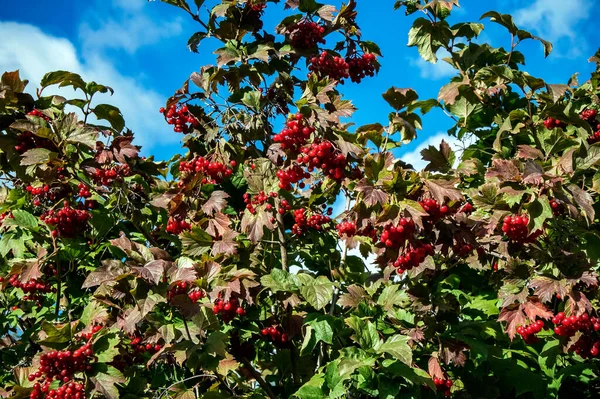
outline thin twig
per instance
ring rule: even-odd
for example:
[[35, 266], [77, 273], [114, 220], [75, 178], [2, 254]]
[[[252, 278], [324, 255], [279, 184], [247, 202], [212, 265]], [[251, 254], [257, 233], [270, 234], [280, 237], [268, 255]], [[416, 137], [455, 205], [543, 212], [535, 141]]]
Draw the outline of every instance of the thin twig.
[[277, 397], [273, 391], [271, 386], [263, 379], [261, 375], [252, 365], [246, 358], [242, 358], [242, 362], [244, 365], [263, 389], [269, 398], [276, 399]]

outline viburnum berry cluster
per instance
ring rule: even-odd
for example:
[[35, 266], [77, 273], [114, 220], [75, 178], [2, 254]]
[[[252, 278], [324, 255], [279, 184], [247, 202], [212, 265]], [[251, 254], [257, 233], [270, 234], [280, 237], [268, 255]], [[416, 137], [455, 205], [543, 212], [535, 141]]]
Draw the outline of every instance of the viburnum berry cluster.
[[256, 212], [255, 206], [260, 206], [265, 205], [265, 210], [269, 212], [274, 210], [274, 205], [271, 200], [278, 198], [278, 193], [274, 192], [269, 192], [267, 195], [264, 191], [260, 191], [259, 194], [252, 197], [248, 193], [244, 193], [243, 198], [246, 208], [250, 213], [255, 214]]
[[159, 108], [159, 112], [165, 116], [167, 123], [174, 126], [173, 130], [177, 133], [190, 133], [195, 126], [199, 126], [199, 121], [190, 113], [187, 105], [180, 106], [176, 104], [172, 104], [167, 110], [163, 107]]
[[187, 295], [193, 303], [197, 303], [200, 299], [204, 297], [205, 295], [204, 291], [196, 289], [193, 289], [193, 284], [183, 281], [179, 281], [174, 283], [170, 289], [167, 294], [167, 298], [169, 302], [175, 297], [179, 295]]
[[472, 253], [475, 248], [472, 244], [464, 242], [460, 242], [462, 243], [458, 243], [453, 246], [453, 252], [456, 256], [464, 258], [465, 257]]
[[412, 268], [417, 267], [425, 260], [427, 256], [434, 254], [434, 247], [430, 244], [417, 243], [408, 245], [393, 264], [399, 274], [412, 269]]
[[49, 226], [54, 227], [51, 233], [53, 237], [61, 236], [59, 237], [71, 238], [75, 236], [80, 232], [86, 229], [87, 225], [87, 222], [91, 217], [90, 213], [82, 209], [74, 209], [69, 205], [68, 201], [64, 201], [63, 206], [60, 210], [56, 211], [52, 209], [46, 212], [40, 216], [40, 219]]
[[434, 199], [429, 198], [419, 201], [419, 203], [428, 215], [426, 219], [434, 222], [444, 217], [449, 214], [450, 210], [448, 206], [444, 204], [440, 206], [440, 204]]
[[341, 153], [330, 141], [324, 141], [316, 140], [309, 145], [302, 148], [301, 153], [296, 160], [300, 163], [304, 165], [308, 168], [308, 172], [311, 172], [315, 169], [321, 169], [324, 174], [334, 180], [341, 181], [345, 176], [345, 170], [348, 163], [346, 156]]
[[521, 242], [526, 240], [528, 238], [529, 234], [528, 226], [529, 222], [529, 218], [527, 216], [519, 215], [514, 215], [512, 216], [506, 216], [503, 220], [502, 230], [507, 236], [511, 241]]
[[303, 50], [310, 50], [316, 48], [320, 44], [324, 44], [325, 40], [323, 36], [325, 32], [325, 27], [315, 22], [304, 19], [295, 24], [289, 28], [289, 36], [291, 45], [296, 49]]
[[554, 216], [558, 216], [564, 213], [564, 206], [562, 202], [556, 199], [550, 199], [549, 202], [550, 206], [552, 209]]
[[377, 67], [377, 63], [376, 56], [371, 53], [365, 53], [360, 56], [356, 55], [346, 58], [346, 61], [348, 66], [349, 76], [352, 82], [356, 83], [360, 83], [365, 77], [374, 77]]
[[322, 214], [312, 213], [309, 216], [306, 209], [302, 208], [294, 211], [294, 217], [295, 223], [292, 227], [292, 233], [296, 235], [301, 235], [305, 233], [308, 229], [314, 229], [318, 231], [325, 230], [327, 226], [324, 226], [331, 222], [331, 218], [328, 216]]
[[32, 202], [34, 206], [41, 206], [43, 201], [50, 197], [49, 193], [50, 189], [50, 185], [45, 185], [38, 187], [34, 187], [30, 185], [26, 186], [26, 191], [35, 197]]
[[89, 342], [74, 351], [67, 350], [61, 351], [54, 351], [42, 354], [39, 362], [40, 366], [36, 372], [29, 375], [29, 381], [34, 381], [41, 378], [49, 383], [54, 379], [64, 382], [68, 382], [72, 380], [75, 373], [80, 372], [91, 371], [92, 367], [91, 363], [95, 360], [92, 346]]
[[27, 113], [27, 115], [32, 116], [38, 117], [43, 119], [47, 122], [51, 121], [50, 120], [50, 118], [41, 111], [37, 109], [33, 109], [33, 110]]
[[590, 316], [587, 312], [577, 316], [573, 315], [568, 318], [562, 311], [552, 318], [552, 323], [555, 324], [554, 332], [561, 337], [572, 337], [579, 333], [579, 339], [569, 347], [569, 350], [576, 353], [584, 358], [597, 357], [600, 352], [600, 335], [597, 333], [600, 332], [600, 318]]
[[79, 189], [77, 196], [81, 198], [87, 198], [91, 197], [90, 188], [85, 184], [80, 182], [79, 184], [78, 182], [78, 191]]
[[31, 399], [40, 399], [44, 398], [49, 399], [86, 399], [86, 393], [84, 389], [84, 385], [82, 383], [70, 382], [62, 385], [56, 389], [50, 389], [52, 383], [48, 382], [44, 382], [43, 384], [35, 383], [29, 397]]
[[131, 346], [135, 353], [140, 354], [148, 353], [153, 354], [161, 350], [163, 345], [158, 344], [144, 343], [142, 337], [134, 337], [131, 341]]
[[16, 289], [21, 289], [25, 295], [22, 299], [25, 301], [31, 300], [36, 302], [37, 306], [41, 306], [45, 294], [57, 291], [48, 283], [37, 279], [29, 279], [26, 283], [21, 282], [18, 275], [13, 275], [9, 278], [8, 283]]
[[[201, 173], [205, 175], [202, 181], [202, 184], [217, 184], [223, 181], [223, 179], [228, 178], [233, 174], [233, 169], [220, 162], [212, 162], [208, 159], [204, 157], [198, 157], [188, 161], [181, 161], [179, 167], [180, 172], [187, 174], [196, 173]], [[235, 167], [236, 164], [232, 160], [231, 166]]]
[[340, 237], [344, 236], [351, 237], [357, 234], [357, 229], [356, 222], [352, 221], [343, 221], [337, 225], [336, 228]]
[[99, 186], [105, 186], [109, 187], [116, 181], [121, 180], [131, 174], [131, 171], [128, 165], [117, 165], [109, 168], [98, 168], [92, 173], [91, 177], [95, 184]]
[[559, 128], [564, 129], [567, 125], [567, 124], [557, 119], [550, 117], [546, 119], [545, 119], [543, 123], [546, 128], [550, 130], [555, 128]]
[[589, 123], [593, 131], [592, 135], [587, 138], [587, 141], [590, 145], [595, 143], [600, 142], [600, 123], [597, 119], [598, 111], [594, 109], [587, 109], [582, 111], [580, 115], [582, 119]]
[[321, 78], [328, 77], [333, 80], [339, 81], [343, 84], [343, 79], [349, 78], [350, 76], [348, 63], [342, 57], [330, 55], [327, 51], [323, 51], [318, 57], [311, 57], [308, 69], [311, 73], [314, 73]]
[[415, 224], [413, 218], [406, 218], [402, 217], [399, 221], [397, 225], [389, 224], [385, 226], [379, 240], [387, 247], [390, 248], [398, 248], [402, 246], [406, 240], [406, 239], [411, 237], [415, 231]]
[[214, 314], [219, 316], [225, 323], [231, 322], [235, 317], [237, 315], [241, 317], [245, 316], [246, 311], [240, 304], [237, 298], [232, 298], [228, 301], [224, 301], [222, 298], [218, 298], [214, 303], [213, 312]]
[[451, 388], [453, 385], [453, 381], [449, 378], [441, 378], [435, 377], [434, 376], [433, 381], [436, 386], [436, 389], [440, 392], [441, 392], [447, 397], [451, 396]]
[[273, 136], [273, 141], [281, 144], [281, 148], [284, 150], [288, 150], [293, 153], [297, 152], [310, 138], [311, 134], [315, 132], [315, 128], [309, 125], [300, 112], [295, 115], [290, 117], [286, 124], [286, 126], [280, 133]]
[[280, 325], [275, 325], [277, 326], [272, 326], [261, 329], [261, 335], [268, 341], [273, 343], [277, 347], [285, 347], [289, 345], [289, 336], [285, 333], [283, 329]]
[[22, 154], [26, 152], [31, 149], [37, 148], [41, 148], [52, 149], [56, 147], [53, 142], [45, 138], [40, 137], [35, 135], [32, 132], [26, 131], [21, 133], [17, 137], [17, 143], [14, 148], [18, 153]]
[[189, 231], [192, 227], [190, 223], [180, 217], [176, 216], [171, 216], [167, 223], [166, 231], [171, 234], [178, 235], [185, 231]]
[[265, 2], [263, 1], [257, 1], [253, 2], [249, 2], [249, 5], [252, 11], [262, 13], [267, 6]]
[[103, 326], [98, 324], [94, 324], [96, 325], [93, 325], [91, 331], [87, 333], [79, 333], [77, 337], [83, 340], [88, 341], [93, 337], [93, 335], [102, 330]]
[[516, 330], [517, 332], [523, 339], [527, 344], [536, 344], [539, 340], [536, 334], [542, 331], [544, 327], [544, 320], [538, 320], [533, 323], [527, 326], [518, 326]]
[[[297, 164], [293, 164], [292, 166], [284, 170], [277, 170], [276, 175], [279, 179], [279, 188], [288, 191], [292, 189], [292, 184], [296, 184], [302, 180], [310, 177], [310, 174], [304, 170], [301, 166]], [[303, 183], [301, 183], [302, 186], [299, 185], [300, 188], [304, 188]]]

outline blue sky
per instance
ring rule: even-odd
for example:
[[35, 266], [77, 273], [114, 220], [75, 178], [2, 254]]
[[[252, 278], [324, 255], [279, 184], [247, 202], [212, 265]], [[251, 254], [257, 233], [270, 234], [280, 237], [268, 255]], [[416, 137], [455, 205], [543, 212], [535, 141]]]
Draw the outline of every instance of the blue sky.
[[[84, 78], [112, 86], [117, 91], [113, 97], [102, 100], [120, 106], [129, 127], [135, 131], [145, 154], [154, 154], [161, 160], [179, 151], [179, 135], [175, 133], [163, 121], [157, 110], [191, 73], [206, 64], [215, 63], [211, 45], [201, 45], [199, 54], [190, 53], [186, 47], [188, 37], [199, 29], [181, 10], [163, 3], [140, 0], [85, 0], [39, 1], [33, 9], [31, 3], [0, 0], [0, 9], [4, 11], [0, 16], [0, 71], [18, 69], [32, 82], [31, 91], [46, 71], [64, 69], [82, 74]], [[553, 83], [565, 83], [573, 73], [579, 72], [581, 81], [588, 79], [592, 66], [586, 61], [600, 45], [594, 16], [600, 16], [600, 2], [593, 0], [461, 0], [461, 6], [449, 22], [476, 21], [483, 12], [491, 10], [513, 14], [519, 26], [553, 42], [556, 50], [545, 60], [539, 42], [524, 43], [520, 49], [528, 58], [526, 70]], [[386, 123], [389, 108], [380, 95], [391, 86], [416, 89], [422, 99], [436, 96], [439, 89], [453, 74], [453, 70], [443, 62], [433, 65], [420, 60], [416, 49], [406, 47], [407, 34], [414, 17], [405, 17], [403, 12], [392, 12], [393, 0], [358, 0], [359, 21], [364, 39], [377, 42], [383, 50], [382, 69], [379, 75], [358, 85], [346, 84], [341, 91], [359, 108], [353, 120], [357, 125], [376, 122]], [[418, 164], [420, 149], [443, 138], [451, 123], [441, 112], [434, 112], [424, 117], [424, 128], [416, 141], [400, 149], [399, 154], [407, 161]], [[485, 29], [480, 39], [496, 46], [510, 46], [510, 39], [505, 30], [485, 20]], [[266, 24], [266, 28], [273, 28], [282, 6], [269, 3], [267, 15], [271, 15]], [[340, 1], [328, 1], [339, 7]]]

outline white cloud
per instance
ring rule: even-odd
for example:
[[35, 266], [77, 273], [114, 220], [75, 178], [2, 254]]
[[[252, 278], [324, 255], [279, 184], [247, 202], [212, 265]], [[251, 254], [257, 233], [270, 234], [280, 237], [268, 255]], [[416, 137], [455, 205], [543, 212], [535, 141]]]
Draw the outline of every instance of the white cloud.
[[454, 76], [458, 73], [450, 64], [443, 60], [443, 58], [449, 57], [449, 53], [445, 50], [441, 49], [437, 54], [439, 61], [435, 64], [429, 63], [420, 57], [410, 58], [409, 61], [410, 65], [419, 69], [419, 76], [424, 79], [434, 80], [438, 80]]
[[[179, 139], [178, 135], [170, 131], [163, 118], [158, 112], [158, 108], [164, 104], [163, 96], [139, 83], [134, 76], [125, 76], [99, 53], [93, 52], [78, 54], [74, 45], [67, 39], [54, 37], [43, 32], [37, 27], [27, 24], [0, 21], [0, 36], [8, 39], [0, 41], [0, 71], [5, 71], [19, 69], [23, 78], [30, 79], [29, 91], [34, 93], [34, 88], [46, 72], [57, 70], [66, 70], [80, 74], [84, 80], [92, 80], [115, 88], [115, 96], [101, 95], [99, 100], [119, 107], [123, 113], [128, 127], [136, 133], [136, 143], [145, 146], [145, 150], [161, 144], [176, 143]], [[72, 92], [59, 91], [55, 88], [48, 88], [54, 93], [71, 96]]]
[[[597, 6], [596, 1], [576, 0], [536, 0], [531, 4], [524, 8], [517, 10], [514, 14], [516, 24], [521, 28], [531, 30], [545, 39], [555, 43], [562, 39], [568, 39], [571, 44], [578, 43], [580, 49], [582, 40], [579, 30], [580, 23], [593, 15], [592, 9]], [[576, 46], [571, 46], [568, 52], [579, 51]]]
[[463, 149], [471, 143], [467, 136], [464, 140], [460, 140], [455, 137], [447, 135], [449, 134], [440, 132], [424, 140], [418, 147], [411, 151], [400, 155], [400, 160], [412, 165], [418, 172], [427, 166], [427, 162], [422, 159], [421, 151], [431, 146], [438, 148], [443, 139], [448, 143], [456, 155], [456, 159], [455, 163], [457, 163]]
[[[119, 9], [117, 13], [118, 18], [107, 18], [105, 14], [90, 13], [86, 16], [86, 20], [79, 27], [79, 35], [82, 47], [91, 51], [106, 49], [121, 49], [131, 54], [135, 53], [139, 48], [156, 43], [162, 40], [177, 36], [182, 33], [182, 19], [178, 17], [174, 19], [156, 21], [142, 13], [143, 0], [113, 0], [112, 6]], [[106, 7], [100, 3], [97, 7]]]

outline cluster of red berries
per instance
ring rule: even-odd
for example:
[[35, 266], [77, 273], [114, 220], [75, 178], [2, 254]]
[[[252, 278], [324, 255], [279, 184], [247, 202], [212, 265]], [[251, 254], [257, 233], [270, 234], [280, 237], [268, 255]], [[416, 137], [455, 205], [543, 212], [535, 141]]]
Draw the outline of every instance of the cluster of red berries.
[[418, 202], [423, 207], [424, 211], [428, 213], [428, 219], [432, 221], [438, 220], [446, 216], [450, 212], [450, 208], [446, 205], [441, 205], [434, 199], [428, 198]]
[[99, 186], [111, 186], [116, 180], [121, 180], [125, 177], [130, 175], [131, 171], [128, 165], [118, 165], [110, 168], [102, 169], [104, 168], [99, 168], [95, 170], [91, 177], [95, 184]]
[[141, 354], [147, 353], [154, 354], [162, 349], [162, 345], [156, 344], [144, 343], [141, 337], [136, 337], [131, 340], [131, 345], [136, 353]]
[[179, 295], [187, 295], [193, 303], [197, 303], [200, 299], [204, 297], [205, 295], [204, 291], [200, 290], [196, 290], [188, 291], [194, 287], [190, 284], [184, 281], [179, 281], [174, 284], [169, 290], [167, 296], [169, 302], [175, 297]]
[[56, 389], [50, 389], [51, 382], [46, 382], [42, 384], [38, 383], [35, 383], [29, 397], [31, 399], [86, 399], [86, 395], [83, 384], [77, 383], [71, 381], [70, 383], [64, 384]]
[[284, 331], [282, 327], [278, 325], [279, 326], [275, 326], [267, 327], [261, 330], [261, 335], [267, 340], [271, 342], [278, 347], [286, 347], [289, 343], [289, 337]]
[[[13, 274], [8, 281], [8, 283], [17, 289], [21, 289], [25, 294], [22, 299], [25, 301], [32, 301], [36, 302], [37, 306], [41, 307], [45, 294], [56, 291], [49, 283], [41, 281], [37, 279], [31, 279], [23, 284], [19, 279], [19, 276]], [[4, 278], [0, 278], [0, 282], [4, 282]]]
[[325, 28], [319, 24], [309, 20], [303, 20], [293, 25], [290, 29], [290, 41], [292, 46], [297, 49], [304, 50], [311, 50], [318, 46], [318, 44], [324, 44], [325, 42], [323, 36], [325, 32]]
[[37, 109], [35, 109], [26, 114], [28, 115], [42, 118], [43, 119], [47, 122], [51, 121], [49, 120], [51, 119], [47, 116], [41, 111]]
[[366, 77], [373, 77], [375, 74], [377, 66], [376, 60], [376, 56], [371, 53], [365, 53], [361, 56], [357, 56], [351, 57], [346, 59], [349, 69], [349, 74], [351, 81], [355, 83], [359, 83]]
[[561, 215], [564, 211], [564, 207], [562, 203], [558, 200], [554, 199], [550, 199], [549, 203], [554, 215], [557, 216]]
[[166, 229], [167, 232], [171, 234], [178, 235], [184, 231], [187, 231], [191, 230], [191, 224], [184, 220], [176, 217], [171, 216], [168, 221]]
[[86, 341], [90, 341], [94, 334], [100, 331], [104, 327], [101, 325], [97, 325], [97, 324], [93, 326], [91, 332], [78, 334], [78, 336], [77, 337], [81, 339]]
[[223, 179], [228, 178], [234, 173], [232, 167], [236, 166], [235, 160], [230, 162], [231, 167], [229, 167], [220, 162], [212, 162], [204, 157], [198, 157], [188, 161], [182, 161], [179, 166], [180, 173], [203, 173], [206, 177], [202, 180], [202, 184], [219, 184]]
[[303, 208], [294, 211], [294, 217], [295, 223], [292, 228], [293, 234], [297, 235], [301, 235], [309, 229], [314, 229], [318, 231], [322, 231], [326, 228], [323, 226], [331, 222], [331, 217], [321, 214], [314, 213], [307, 217], [307, 210]]
[[444, 396], [448, 397], [451, 396], [451, 388], [453, 385], [453, 383], [451, 379], [447, 378], [446, 379], [434, 377], [433, 381], [436, 386], [436, 388], [439, 392], [443, 392]]
[[458, 209], [458, 212], [461, 213], [469, 214], [473, 212], [474, 209], [472, 204], [468, 202], [466, 202], [463, 206]]
[[342, 82], [346, 78], [350, 78], [348, 62], [341, 57], [329, 55], [327, 51], [323, 51], [320, 56], [311, 58], [309, 67], [308, 68], [311, 73], [316, 73], [320, 78], [325, 77]]
[[525, 241], [529, 235], [528, 227], [529, 222], [529, 218], [526, 216], [516, 215], [511, 216], [506, 216], [503, 220], [502, 231], [507, 235], [510, 240], [519, 242]]
[[165, 116], [167, 123], [174, 126], [174, 132], [181, 133], [188, 133], [192, 131], [194, 126], [198, 126], [199, 124], [198, 120], [190, 113], [188, 107], [184, 105], [180, 107], [176, 104], [172, 104], [167, 111], [164, 107], [159, 108], [159, 112]]
[[301, 149], [301, 153], [296, 160], [301, 164], [303, 164], [308, 168], [308, 172], [312, 172], [314, 168], [321, 169], [325, 175], [336, 181], [341, 181], [345, 175], [344, 171], [348, 163], [346, 158], [330, 141], [324, 141], [316, 140], [311, 144]]
[[81, 183], [78, 183], [78, 191], [79, 189], [77, 196], [81, 198], [87, 198], [91, 197], [91, 195], [89, 187], [83, 183], [79, 182]]
[[[278, 193], [274, 192], [271, 192], [267, 194], [263, 191], [256, 195], [256, 196], [252, 197], [247, 192], [243, 196], [243, 200], [246, 205], [246, 209], [252, 214], [256, 214], [255, 206], [260, 206], [265, 204], [265, 211], [273, 211], [273, 204], [268, 202], [272, 198], [274, 199], [278, 197]], [[278, 210], [282, 214], [286, 211], [283, 207]]]
[[43, 148], [52, 149], [56, 146], [50, 140], [36, 136], [31, 132], [27, 131], [21, 133], [17, 136], [18, 144], [14, 148], [18, 153], [22, 154], [33, 148]]
[[91, 215], [85, 210], [72, 208], [67, 201], [64, 201], [63, 208], [57, 212], [54, 210], [50, 210], [41, 215], [40, 219], [48, 225], [55, 227], [52, 231], [52, 236], [55, 237], [59, 236], [61, 237], [72, 238], [78, 233], [85, 229], [87, 221], [90, 219]]
[[46, 200], [47, 198], [54, 199], [54, 195], [49, 195], [50, 187], [51, 186], [45, 185], [39, 187], [35, 187], [28, 185], [25, 190], [36, 198], [33, 199], [33, 205], [37, 207], [42, 205], [42, 201]]
[[589, 136], [587, 140], [589, 144], [593, 144], [599, 142], [600, 142], [600, 124], [597, 120], [598, 111], [594, 109], [588, 109], [581, 112], [581, 118], [589, 123], [594, 131], [590, 137]]
[[[279, 179], [279, 188], [283, 189], [288, 191], [292, 189], [292, 184], [298, 183], [302, 180], [310, 177], [310, 174], [303, 169], [300, 165], [295, 164], [290, 167], [284, 170], [277, 170], [276, 175]], [[300, 188], [304, 188], [301, 185]]]
[[94, 352], [90, 342], [73, 351], [66, 350], [64, 351], [54, 351], [40, 355], [40, 367], [36, 372], [29, 375], [28, 379], [30, 382], [45, 376], [45, 381], [51, 381], [55, 379], [65, 382], [70, 381], [75, 373], [92, 370], [91, 361], [94, 360]]
[[527, 326], [518, 326], [516, 330], [517, 332], [523, 339], [527, 344], [536, 344], [539, 340], [536, 334], [540, 332], [544, 328], [544, 324], [543, 320], [537, 320], [537, 321]]
[[241, 317], [245, 316], [246, 312], [244, 308], [240, 306], [239, 302], [236, 298], [232, 298], [228, 301], [224, 301], [220, 297], [214, 302], [213, 313], [216, 315], [220, 316], [224, 323], [228, 323], [234, 319], [236, 315]]
[[355, 222], [353, 221], [343, 221], [337, 225], [336, 228], [340, 237], [344, 236], [351, 237], [357, 234], [357, 227]]
[[551, 321], [557, 326], [553, 330], [557, 335], [565, 337], [573, 337], [578, 331], [582, 334], [577, 341], [569, 349], [584, 358], [597, 357], [600, 352], [600, 338], [597, 333], [600, 331], [600, 318], [592, 317], [585, 313], [578, 316], [574, 316], [567, 317], [563, 312], [559, 312]]
[[430, 244], [418, 244], [416, 245], [411, 245], [404, 250], [404, 251], [397, 259], [393, 264], [399, 274], [418, 266], [423, 262], [428, 255], [434, 255], [434, 247]]
[[577, 331], [585, 332], [600, 331], [600, 318], [591, 317], [586, 313], [579, 316], [574, 316], [567, 317], [562, 311], [552, 318], [552, 323], [556, 325], [554, 331], [558, 336], [571, 337], [575, 335]]
[[406, 239], [410, 237], [414, 233], [415, 229], [415, 225], [414, 221], [410, 218], [401, 218], [397, 226], [390, 224], [385, 226], [379, 240], [388, 248], [397, 247], [401, 247], [404, 243]]
[[473, 245], [463, 242], [462, 243], [458, 243], [453, 247], [453, 251], [455, 255], [462, 258], [466, 257], [473, 252], [474, 248]]
[[298, 113], [291, 117], [286, 124], [286, 127], [278, 134], [273, 137], [274, 142], [281, 144], [281, 148], [285, 150], [289, 150], [292, 152], [297, 152], [307, 141], [315, 130], [313, 126], [308, 126], [306, 121], [301, 113]]
[[568, 125], [567, 124], [559, 120], [550, 117], [543, 121], [545, 127], [550, 130], [556, 128], [564, 128]]

